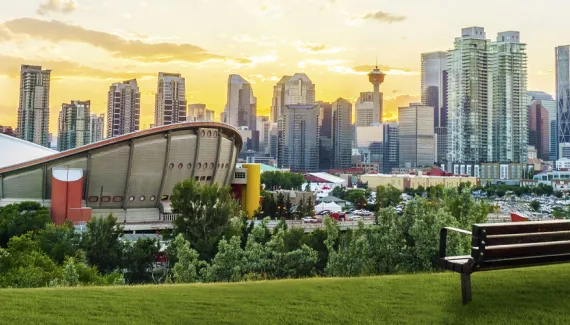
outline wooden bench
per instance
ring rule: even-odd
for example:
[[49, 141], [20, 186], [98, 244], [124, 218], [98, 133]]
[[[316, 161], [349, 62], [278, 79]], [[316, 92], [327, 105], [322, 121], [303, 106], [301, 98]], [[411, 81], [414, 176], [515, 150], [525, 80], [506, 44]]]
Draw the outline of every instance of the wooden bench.
[[[471, 273], [478, 271], [485, 271], [568, 262], [570, 261], [570, 220], [484, 224], [473, 224], [471, 232], [465, 230], [449, 227], [441, 229], [440, 236], [440, 264], [443, 270], [450, 270], [460, 273], [463, 304], [467, 304], [471, 299]], [[471, 255], [459, 256], [446, 256], [446, 244], [448, 231], [458, 232], [472, 237], [472, 244]]]

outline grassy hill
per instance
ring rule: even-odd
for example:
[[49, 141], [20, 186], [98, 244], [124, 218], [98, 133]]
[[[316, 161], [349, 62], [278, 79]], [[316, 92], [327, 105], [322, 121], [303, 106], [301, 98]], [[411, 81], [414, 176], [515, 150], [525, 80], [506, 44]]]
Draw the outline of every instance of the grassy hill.
[[120, 287], [112, 287], [0, 290], [0, 324], [74, 324], [89, 323], [112, 324], [373, 324], [520, 324], [570, 324], [570, 264], [553, 266], [477, 273], [472, 276], [473, 302], [466, 306], [461, 305], [459, 275], [453, 273], [387, 276], [364, 278], [329, 278], [241, 283]]

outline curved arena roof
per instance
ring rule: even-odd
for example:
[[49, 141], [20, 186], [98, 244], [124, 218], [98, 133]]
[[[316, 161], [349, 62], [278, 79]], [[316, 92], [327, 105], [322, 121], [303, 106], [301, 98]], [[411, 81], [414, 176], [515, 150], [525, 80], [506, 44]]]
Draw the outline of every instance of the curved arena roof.
[[83, 196], [87, 207], [98, 209], [156, 208], [160, 200], [169, 197], [175, 184], [185, 179], [193, 178], [203, 183], [226, 185], [231, 183], [238, 154], [242, 148], [243, 142], [238, 130], [227, 124], [215, 122], [190, 122], [157, 127], [108, 139], [73, 149], [0, 169], [0, 199], [18, 199], [49, 200], [51, 196], [52, 170], [57, 167], [82, 168], [84, 173]]

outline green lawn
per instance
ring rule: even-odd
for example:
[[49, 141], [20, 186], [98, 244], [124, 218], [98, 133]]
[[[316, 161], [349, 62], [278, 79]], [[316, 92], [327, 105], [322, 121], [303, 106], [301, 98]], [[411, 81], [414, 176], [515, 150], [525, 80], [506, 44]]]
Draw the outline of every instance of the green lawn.
[[473, 302], [466, 306], [461, 305], [459, 275], [454, 273], [387, 276], [364, 278], [328, 278], [225, 284], [170, 285], [156, 286], [0, 290], [0, 324], [74, 324], [87, 323], [112, 324], [403, 324], [570, 324], [570, 264], [553, 266], [477, 273], [472, 276]]

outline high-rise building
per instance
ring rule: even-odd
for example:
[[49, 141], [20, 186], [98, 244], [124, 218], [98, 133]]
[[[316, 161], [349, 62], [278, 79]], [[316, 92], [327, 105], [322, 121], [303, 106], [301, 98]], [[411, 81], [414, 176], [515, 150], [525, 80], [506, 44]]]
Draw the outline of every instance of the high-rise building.
[[256, 121], [256, 128], [259, 132], [259, 151], [262, 153], [267, 153], [267, 148], [269, 140], [269, 130], [271, 122], [269, 121], [269, 117], [267, 116], [257, 116]]
[[393, 123], [383, 123], [383, 154], [382, 169], [381, 169], [383, 173], [391, 173], [393, 168], [399, 168], [399, 127], [397, 123], [391, 122]]
[[227, 95], [227, 100], [224, 112], [226, 123], [236, 127], [248, 127], [248, 129], [253, 131], [256, 130], [256, 115], [257, 99], [254, 97], [252, 88], [249, 82], [240, 76], [232, 73], [228, 78]]
[[168, 125], [186, 121], [186, 108], [185, 83], [185, 79], [179, 74], [159, 72], [157, 87], [157, 91], [155, 99], [155, 126]]
[[385, 74], [379, 70], [377, 65], [368, 75], [370, 83], [374, 84], [373, 85], [373, 123], [378, 126], [383, 120], [383, 101], [382, 94], [379, 89], [380, 85], [384, 82]]
[[333, 167], [332, 156], [332, 141], [332, 129], [331, 131], [332, 123], [332, 105], [331, 103], [319, 101], [318, 103], [320, 108], [319, 119], [320, 130], [319, 135], [319, 170], [328, 170]]
[[536, 149], [537, 157], [544, 160], [548, 160], [549, 158], [550, 141], [549, 132], [549, 114], [546, 108], [542, 104], [540, 100], [535, 100], [531, 105], [528, 111], [528, 145], [532, 146]]
[[58, 150], [63, 151], [82, 146], [90, 143], [91, 138], [90, 121], [90, 101], [71, 101], [71, 104], [62, 104], [62, 108], [59, 113], [58, 128]]
[[486, 38], [484, 29], [479, 27], [462, 28], [462, 36], [455, 39], [455, 48], [449, 51], [448, 62], [448, 150], [448, 162], [487, 162], [489, 157], [489, 139], [488, 135], [490, 126], [488, 115], [488, 89], [487, 85], [488, 71], [487, 63], [489, 42]]
[[399, 132], [399, 163], [400, 167], [411, 168], [418, 167], [433, 166], [435, 160], [434, 147], [435, 147], [433, 130], [434, 112], [433, 107], [428, 106], [421, 104], [410, 104], [409, 107], [400, 107], [398, 110]]
[[278, 165], [282, 168], [289, 168], [294, 171], [317, 171], [319, 168], [319, 113], [320, 109], [318, 104], [292, 104], [285, 105], [285, 109], [278, 123]]
[[302, 73], [297, 73], [290, 77], [285, 84], [285, 89], [284, 100], [283, 105], [312, 105], [316, 103], [315, 98], [315, 86], [306, 74]]
[[279, 132], [278, 123], [274, 123], [270, 121], [271, 123], [269, 129], [269, 135], [268, 152], [270, 156], [276, 159], [278, 159], [279, 142]]
[[356, 112], [356, 124], [355, 122], [356, 127], [366, 127], [371, 126], [374, 122], [374, 101], [373, 103], [374, 93], [372, 92], [361, 92], [359, 97], [356, 102], [355, 106]]
[[528, 159], [528, 153], [527, 66], [526, 44], [520, 42], [520, 34], [517, 30], [498, 33], [497, 40], [489, 45], [488, 62], [488, 108], [491, 113], [487, 117], [488, 143], [488, 161], [506, 163], [526, 163]]
[[277, 123], [279, 117], [281, 116], [285, 99], [285, 85], [292, 76], [283, 76], [274, 87], [272, 100], [271, 111], [271, 120], [273, 123]]
[[18, 137], [37, 144], [48, 147], [49, 143], [48, 135], [49, 131], [49, 116], [50, 80], [51, 70], [42, 70], [42, 66], [22, 65], [20, 77], [20, 92], [18, 112], [18, 120], [16, 133]]
[[206, 104], [196, 103], [194, 104], [189, 104], [188, 106], [187, 119], [189, 121], [201, 121], [205, 120], [206, 114]]
[[447, 71], [447, 52], [439, 51], [441, 52], [421, 53], [421, 100], [424, 105], [434, 107], [434, 132], [436, 135], [436, 149], [438, 162], [445, 162], [447, 159]]
[[535, 100], [539, 100], [544, 108], [548, 111], [549, 125], [549, 161], [557, 161], [557, 142], [558, 137], [557, 128], [557, 103], [550, 94], [544, 92], [538, 91], [528, 91], [528, 105], [530, 106]]
[[352, 105], [349, 101], [339, 97], [332, 105], [331, 123], [332, 135], [331, 140], [332, 166], [336, 169], [341, 169], [350, 168], [352, 164]]
[[91, 114], [90, 119], [90, 127], [89, 125], [90, 133], [90, 139], [89, 143], [97, 142], [102, 140], [104, 139], [105, 125], [105, 114]]
[[558, 155], [557, 159], [566, 158], [570, 158], [568, 147], [570, 147], [570, 45], [557, 46], [555, 50], [556, 72], [556, 91], [558, 128], [558, 142], [557, 149]]
[[140, 116], [140, 93], [136, 79], [132, 79], [118, 83], [111, 84], [108, 94], [107, 111], [107, 137], [110, 138], [137, 131], [139, 130]]

